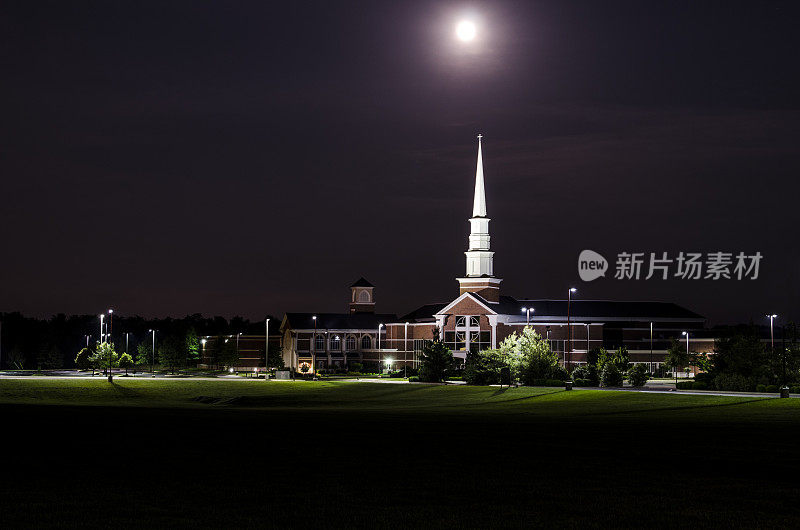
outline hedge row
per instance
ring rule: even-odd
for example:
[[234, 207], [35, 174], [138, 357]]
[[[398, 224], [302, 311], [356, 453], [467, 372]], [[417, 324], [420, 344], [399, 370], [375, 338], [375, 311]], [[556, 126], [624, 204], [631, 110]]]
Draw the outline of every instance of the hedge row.
[[681, 390], [708, 390], [708, 384], [703, 382], [689, 381], [681, 381], [676, 384], [676, 389]]
[[[708, 390], [708, 384], [703, 382], [689, 381], [682, 381], [677, 383], [676, 388], [679, 390]], [[760, 384], [756, 386], [755, 391], [762, 393], [779, 393], [780, 389], [779, 385], [768, 385]], [[800, 386], [792, 386], [790, 389], [790, 393], [800, 393]]]

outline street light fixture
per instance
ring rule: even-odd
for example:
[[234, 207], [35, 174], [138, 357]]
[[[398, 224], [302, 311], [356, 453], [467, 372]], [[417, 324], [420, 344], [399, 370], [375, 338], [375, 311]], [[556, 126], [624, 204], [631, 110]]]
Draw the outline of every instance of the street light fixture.
[[568, 289], [568, 296], [567, 319], [567, 327], [568, 325], [567, 334], [567, 358], [569, 359], [567, 362], [567, 371], [569, 372], [571, 364], [571, 355], [572, 351], [571, 340], [570, 308], [571, 302], [571, 295], [577, 291], [577, 289], [573, 287]]
[[266, 318], [265, 321], [265, 381], [268, 380], [269, 376], [268, 353], [269, 345], [269, 324], [270, 318]]
[[105, 314], [101, 314], [99, 315], [100, 321], [100, 343], [101, 345], [104, 341], [104, 326], [103, 328]]
[[156, 334], [157, 330], [153, 329], [149, 329], [147, 333], [152, 333], [152, 346], [151, 369], [151, 377], [155, 377], [154, 368], [155, 346]]
[[312, 378], [316, 380], [316, 349], [317, 327], [317, 316], [313, 314], [312, 319], [314, 323], [314, 335], [313, 333], [311, 348], [312, 346]]
[[381, 333], [381, 329], [384, 325], [383, 323], [379, 323], [377, 330], [377, 347], [379, 354], [379, 365], [383, 362], [381, 349], [380, 345]]
[[[688, 331], [682, 331], [682, 335], [686, 337], [686, 350], [687, 358], [688, 360], [689, 352], [689, 337], [690, 335]], [[676, 384], [677, 384], [677, 380], [678, 376], [677, 377], [678, 370], [677, 372], [677, 367], [678, 366], [674, 367], [675, 371]]]
[[533, 312], [536, 310], [533, 308], [524, 307], [520, 310], [525, 313], [526, 313], [526, 326], [527, 328], [530, 324], [530, 316], [531, 312]]

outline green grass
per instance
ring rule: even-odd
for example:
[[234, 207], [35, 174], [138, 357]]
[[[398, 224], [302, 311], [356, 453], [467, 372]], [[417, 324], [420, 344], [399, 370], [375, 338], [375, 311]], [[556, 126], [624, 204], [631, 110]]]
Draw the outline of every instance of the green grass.
[[483, 387], [332, 382], [269, 382], [243, 379], [179, 380], [116, 378], [113, 385], [102, 379], [39, 379], [0, 380], [0, 410], [6, 426], [4, 480], [0, 482], [0, 509], [6, 526], [134, 526], [481, 527], [562, 526], [571, 527], [729, 527], [796, 526], [800, 521], [797, 504], [800, 457], [796, 448], [800, 421], [800, 400], [791, 399], [702, 396], [546, 388], [499, 389]]

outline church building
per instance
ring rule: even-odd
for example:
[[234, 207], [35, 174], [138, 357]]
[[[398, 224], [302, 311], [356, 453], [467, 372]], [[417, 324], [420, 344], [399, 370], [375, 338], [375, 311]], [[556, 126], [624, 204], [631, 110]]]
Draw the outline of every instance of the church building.
[[645, 363], [654, 371], [662, 362], [673, 339], [690, 340], [692, 352], [713, 352], [713, 339], [703, 338], [704, 317], [671, 302], [642, 302], [573, 299], [574, 289], [565, 288], [567, 300], [519, 299], [501, 293], [501, 279], [495, 275], [491, 248], [482, 157], [482, 138], [479, 134], [473, 204], [464, 275], [457, 278], [459, 287], [458, 296], [452, 300], [426, 304], [399, 318], [392, 314], [375, 314], [374, 286], [362, 278], [352, 285], [348, 313], [334, 314], [288, 313], [281, 324], [284, 363], [303, 372], [343, 367], [353, 362], [384, 370], [416, 366], [425, 341], [433, 338], [435, 328], [458, 360], [464, 361], [468, 352], [497, 347], [505, 338], [529, 325], [548, 340], [563, 364], [571, 368], [586, 361], [586, 355], [592, 349], [602, 347], [609, 349], [627, 346], [632, 362]]

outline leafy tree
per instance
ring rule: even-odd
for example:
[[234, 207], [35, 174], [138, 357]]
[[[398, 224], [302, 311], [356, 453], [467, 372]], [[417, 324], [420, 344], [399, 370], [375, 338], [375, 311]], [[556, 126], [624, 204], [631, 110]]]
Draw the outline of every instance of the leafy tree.
[[677, 372], [684, 367], [689, 366], [692, 359], [691, 354], [687, 352], [685, 348], [677, 339], [673, 339], [671, 346], [668, 350], [663, 365], [675, 371], [677, 378]]
[[628, 369], [629, 361], [629, 354], [627, 348], [622, 346], [615, 351], [610, 352], [603, 348], [599, 348], [598, 352], [596, 364], [598, 372], [602, 372], [605, 367], [609, 364], [613, 364], [619, 372], [623, 372]]
[[619, 387], [623, 386], [623, 378], [622, 374], [614, 363], [607, 363], [603, 368], [600, 378], [601, 383], [603, 387]]
[[174, 374], [176, 368], [181, 366], [184, 364], [186, 357], [185, 351], [183, 349], [184, 344], [180, 340], [176, 340], [175, 337], [168, 337], [162, 341], [158, 348], [160, 362], [170, 370], [170, 372]]
[[75, 359], [75, 363], [79, 370], [88, 370], [91, 366], [90, 358], [93, 352], [87, 346], [79, 351]]
[[489, 349], [478, 352], [472, 352], [468, 353], [465, 365], [464, 375], [464, 379], [468, 384], [477, 385], [484, 385], [497, 384], [501, 382], [501, 374], [504, 369], [510, 369], [509, 363], [504, 357], [501, 350], [497, 349]]
[[236, 349], [235, 341], [232, 337], [218, 336], [215, 341], [215, 346], [214, 350], [216, 355], [216, 359], [219, 364], [225, 367], [231, 367], [236, 365], [239, 360], [239, 354]]
[[765, 369], [769, 362], [767, 350], [761, 342], [760, 338], [754, 328], [750, 328], [742, 332], [731, 336], [718, 339], [715, 343], [715, 354], [713, 358], [713, 371], [715, 375], [721, 373], [737, 374], [747, 378], [756, 378], [764, 374]]
[[[282, 350], [280, 346], [276, 344], [269, 344], [268, 355], [268, 367], [271, 368], [283, 369], [285, 367]], [[359, 370], [352, 370], [355, 371], [361, 371]]]
[[521, 334], [515, 338], [517, 350], [519, 354], [519, 376], [524, 385], [532, 385], [535, 379], [545, 379], [552, 378], [558, 371], [558, 354], [551, 350], [549, 342], [540, 335], [532, 328], [526, 326]]
[[632, 366], [628, 371], [627, 375], [631, 386], [636, 387], [643, 387], [649, 378], [646, 366], [642, 363], [637, 363]]
[[199, 361], [200, 357], [200, 340], [195, 329], [192, 327], [187, 331], [185, 339], [185, 349], [187, 353], [187, 361], [190, 363], [195, 363]]
[[128, 368], [133, 367], [134, 363], [133, 359], [129, 353], [123, 353], [119, 358], [118, 364], [120, 368], [125, 368], [125, 374], [128, 375]]
[[61, 368], [63, 365], [63, 357], [58, 347], [54, 345], [44, 345], [37, 356], [37, 364], [39, 368], [47, 370]]
[[425, 341], [419, 360], [420, 365], [419, 372], [420, 381], [427, 382], [443, 382], [447, 371], [453, 367], [455, 363], [452, 353], [440, 339], [439, 336], [438, 328], [434, 328], [433, 340]]
[[9, 365], [12, 369], [23, 370], [26, 358], [25, 354], [22, 351], [19, 346], [15, 345], [10, 351], [7, 356], [7, 361]]
[[135, 360], [135, 364], [141, 366], [145, 366], [150, 364], [153, 362], [152, 355], [152, 344], [148, 344], [146, 341], [138, 344], [137, 349], [137, 354]]
[[112, 344], [107, 342], [99, 344], [94, 354], [90, 356], [89, 360], [92, 366], [97, 369], [109, 370], [109, 369], [117, 367], [119, 362], [119, 357]]

